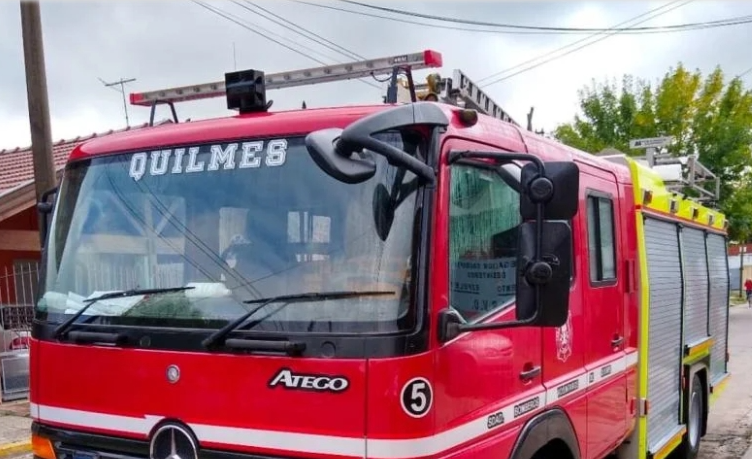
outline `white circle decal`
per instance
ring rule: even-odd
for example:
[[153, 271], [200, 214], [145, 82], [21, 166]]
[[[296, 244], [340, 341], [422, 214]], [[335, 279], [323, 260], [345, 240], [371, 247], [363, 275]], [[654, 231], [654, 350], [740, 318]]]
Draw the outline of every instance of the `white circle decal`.
[[402, 410], [409, 416], [415, 418], [420, 418], [426, 415], [432, 406], [433, 398], [431, 383], [426, 379], [422, 377], [417, 377], [408, 381], [403, 387], [400, 399]]

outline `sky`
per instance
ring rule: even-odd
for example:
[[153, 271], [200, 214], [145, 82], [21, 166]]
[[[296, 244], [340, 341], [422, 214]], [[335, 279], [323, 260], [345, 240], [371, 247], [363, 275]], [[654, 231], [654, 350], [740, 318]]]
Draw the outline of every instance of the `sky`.
[[[102, 83], [131, 77], [137, 80], [125, 86], [126, 93], [223, 80], [225, 71], [253, 68], [269, 73], [319, 66], [311, 57], [330, 64], [352, 60], [294, 33], [299, 26], [364, 57], [374, 58], [432, 49], [443, 53], [442, 77], [459, 68], [480, 85], [493, 100], [524, 126], [529, 107], [535, 107], [533, 127], [549, 131], [578, 113], [578, 91], [593, 80], [620, 79], [625, 72], [654, 82], [679, 62], [707, 73], [719, 66], [729, 75], [738, 75], [752, 66], [749, 50], [752, 37], [752, 24], [673, 33], [610, 36], [562, 57], [528, 69], [544, 60], [540, 57], [582, 39], [581, 46], [605, 35], [516, 35], [441, 28], [402, 23], [322, 8], [326, 5], [443, 26], [473, 28], [479, 27], [439, 22], [380, 12], [338, 1], [310, 0], [320, 6], [307, 5], [288, 0], [259, 0], [253, 2], [297, 25], [287, 29], [258, 15], [248, 0], [212, 1], [211, 5], [236, 18], [244, 27], [218, 15], [189, 0], [136, 0], [91, 2], [41, 1], [41, 10], [53, 141], [126, 127], [122, 94]], [[640, 1], [558, 2], [384, 1], [366, 0], [370, 4], [447, 17], [525, 25], [575, 27], [611, 27], [669, 3]], [[0, 3], [0, 149], [30, 145], [30, 139], [19, 1], [5, 0]], [[380, 102], [385, 92], [357, 81], [346, 81], [268, 92], [276, 110], [299, 108], [303, 100], [311, 107]], [[639, 26], [655, 26], [708, 21], [752, 14], [752, 2], [687, 0], [670, 5]], [[179, 120], [232, 115], [221, 98], [177, 104]], [[148, 121], [149, 108], [128, 105], [131, 126]], [[537, 58], [520, 68], [523, 72], [495, 84], [487, 77]], [[167, 107], [157, 109], [157, 119], [170, 116]], [[270, 36], [300, 52], [295, 52], [265, 38]], [[745, 76], [747, 84], [752, 83], [752, 71]], [[415, 72], [422, 79], [429, 71]]]

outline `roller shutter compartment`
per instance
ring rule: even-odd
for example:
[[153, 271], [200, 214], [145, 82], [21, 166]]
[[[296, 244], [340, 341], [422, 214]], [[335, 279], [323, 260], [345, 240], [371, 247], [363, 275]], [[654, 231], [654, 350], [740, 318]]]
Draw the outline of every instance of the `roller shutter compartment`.
[[727, 367], [726, 358], [728, 338], [729, 290], [729, 277], [726, 241], [723, 236], [716, 234], [709, 234], [707, 238], [707, 255], [710, 278], [710, 300], [709, 319], [711, 335], [714, 341], [711, 351], [711, 383], [714, 384], [727, 373]]
[[653, 452], [662, 445], [676, 432], [680, 425], [680, 377], [682, 349], [681, 337], [682, 317], [682, 277], [677, 225], [653, 219], [645, 218], [645, 229], [649, 290], [648, 374], [648, 399], [650, 403], [647, 419], [647, 435], [648, 449]]
[[684, 227], [681, 234], [683, 260], [685, 279], [684, 329], [685, 334], [684, 343], [690, 345], [708, 337], [708, 303], [709, 299], [708, 288], [708, 270], [705, 245], [705, 231]]

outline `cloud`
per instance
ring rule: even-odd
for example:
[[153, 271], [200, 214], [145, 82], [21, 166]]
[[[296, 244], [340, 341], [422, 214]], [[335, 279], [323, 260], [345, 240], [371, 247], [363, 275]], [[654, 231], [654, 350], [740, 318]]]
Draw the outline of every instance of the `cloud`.
[[[307, 49], [298, 54], [266, 40], [267, 32], [254, 33], [189, 1], [125, 1], [121, 2], [42, 2], [42, 11], [53, 139], [67, 138], [125, 126], [121, 95], [98, 80], [138, 79], [125, 87], [128, 92], [222, 80], [224, 73], [235, 68], [259, 68], [269, 73], [321, 65], [305, 56], [325, 59]], [[535, 106], [534, 125], [548, 129], [571, 118], [577, 110], [577, 90], [594, 78], [600, 80], [631, 73], [650, 79], [658, 78], [679, 61], [707, 72], [720, 64], [728, 73], [739, 73], [751, 64], [745, 54], [751, 37], [747, 26], [692, 32], [613, 37], [489, 87], [489, 95], [521, 122], [531, 106]], [[372, 58], [432, 48], [444, 55], [444, 76], [459, 67], [476, 81], [584, 37], [580, 35], [504, 35], [435, 29], [352, 15], [283, 0], [259, 2], [269, 10], [359, 54]], [[500, 22], [578, 27], [607, 27], [661, 5], [656, 2], [436, 2], [378, 3], [386, 6], [439, 15]], [[0, 42], [0, 148], [30, 144], [19, 7], [17, 2], [0, 2], [0, 27], [6, 38]], [[277, 109], [297, 108], [304, 99], [309, 107], [378, 102], [384, 93], [356, 80], [270, 92]], [[670, 12], [643, 25], [675, 24], [744, 15], [737, 2], [694, 2]], [[305, 45], [340, 61], [349, 60], [260, 17], [228, 0], [210, 4], [235, 15], [253, 29], [259, 26], [293, 40], [293, 46]], [[228, 115], [223, 99], [180, 104], [177, 108], [181, 120]], [[128, 106], [131, 125], [148, 121], [148, 108]], [[358, 7], [330, 1], [331, 6], [354, 9]], [[158, 116], [168, 116], [168, 110], [162, 108]]]

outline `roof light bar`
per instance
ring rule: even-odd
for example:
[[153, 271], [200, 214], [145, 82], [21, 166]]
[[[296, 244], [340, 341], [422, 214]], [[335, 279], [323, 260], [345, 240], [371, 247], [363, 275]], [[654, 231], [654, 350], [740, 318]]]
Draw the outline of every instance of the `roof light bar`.
[[[419, 69], [441, 67], [443, 63], [442, 56], [439, 52], [428, 50], [420, 52], [347, 63], [265, 75], [265, 88], [269, 90], [360, 78], [375, 75], [391, 74], [395, 67], [409, 67], [413, 70]], [[226, 96], [224, 80], [216, 82], [130, 94], [130, 101], [131, 105], [150, 106], [157, 102], [172, 103]]]

